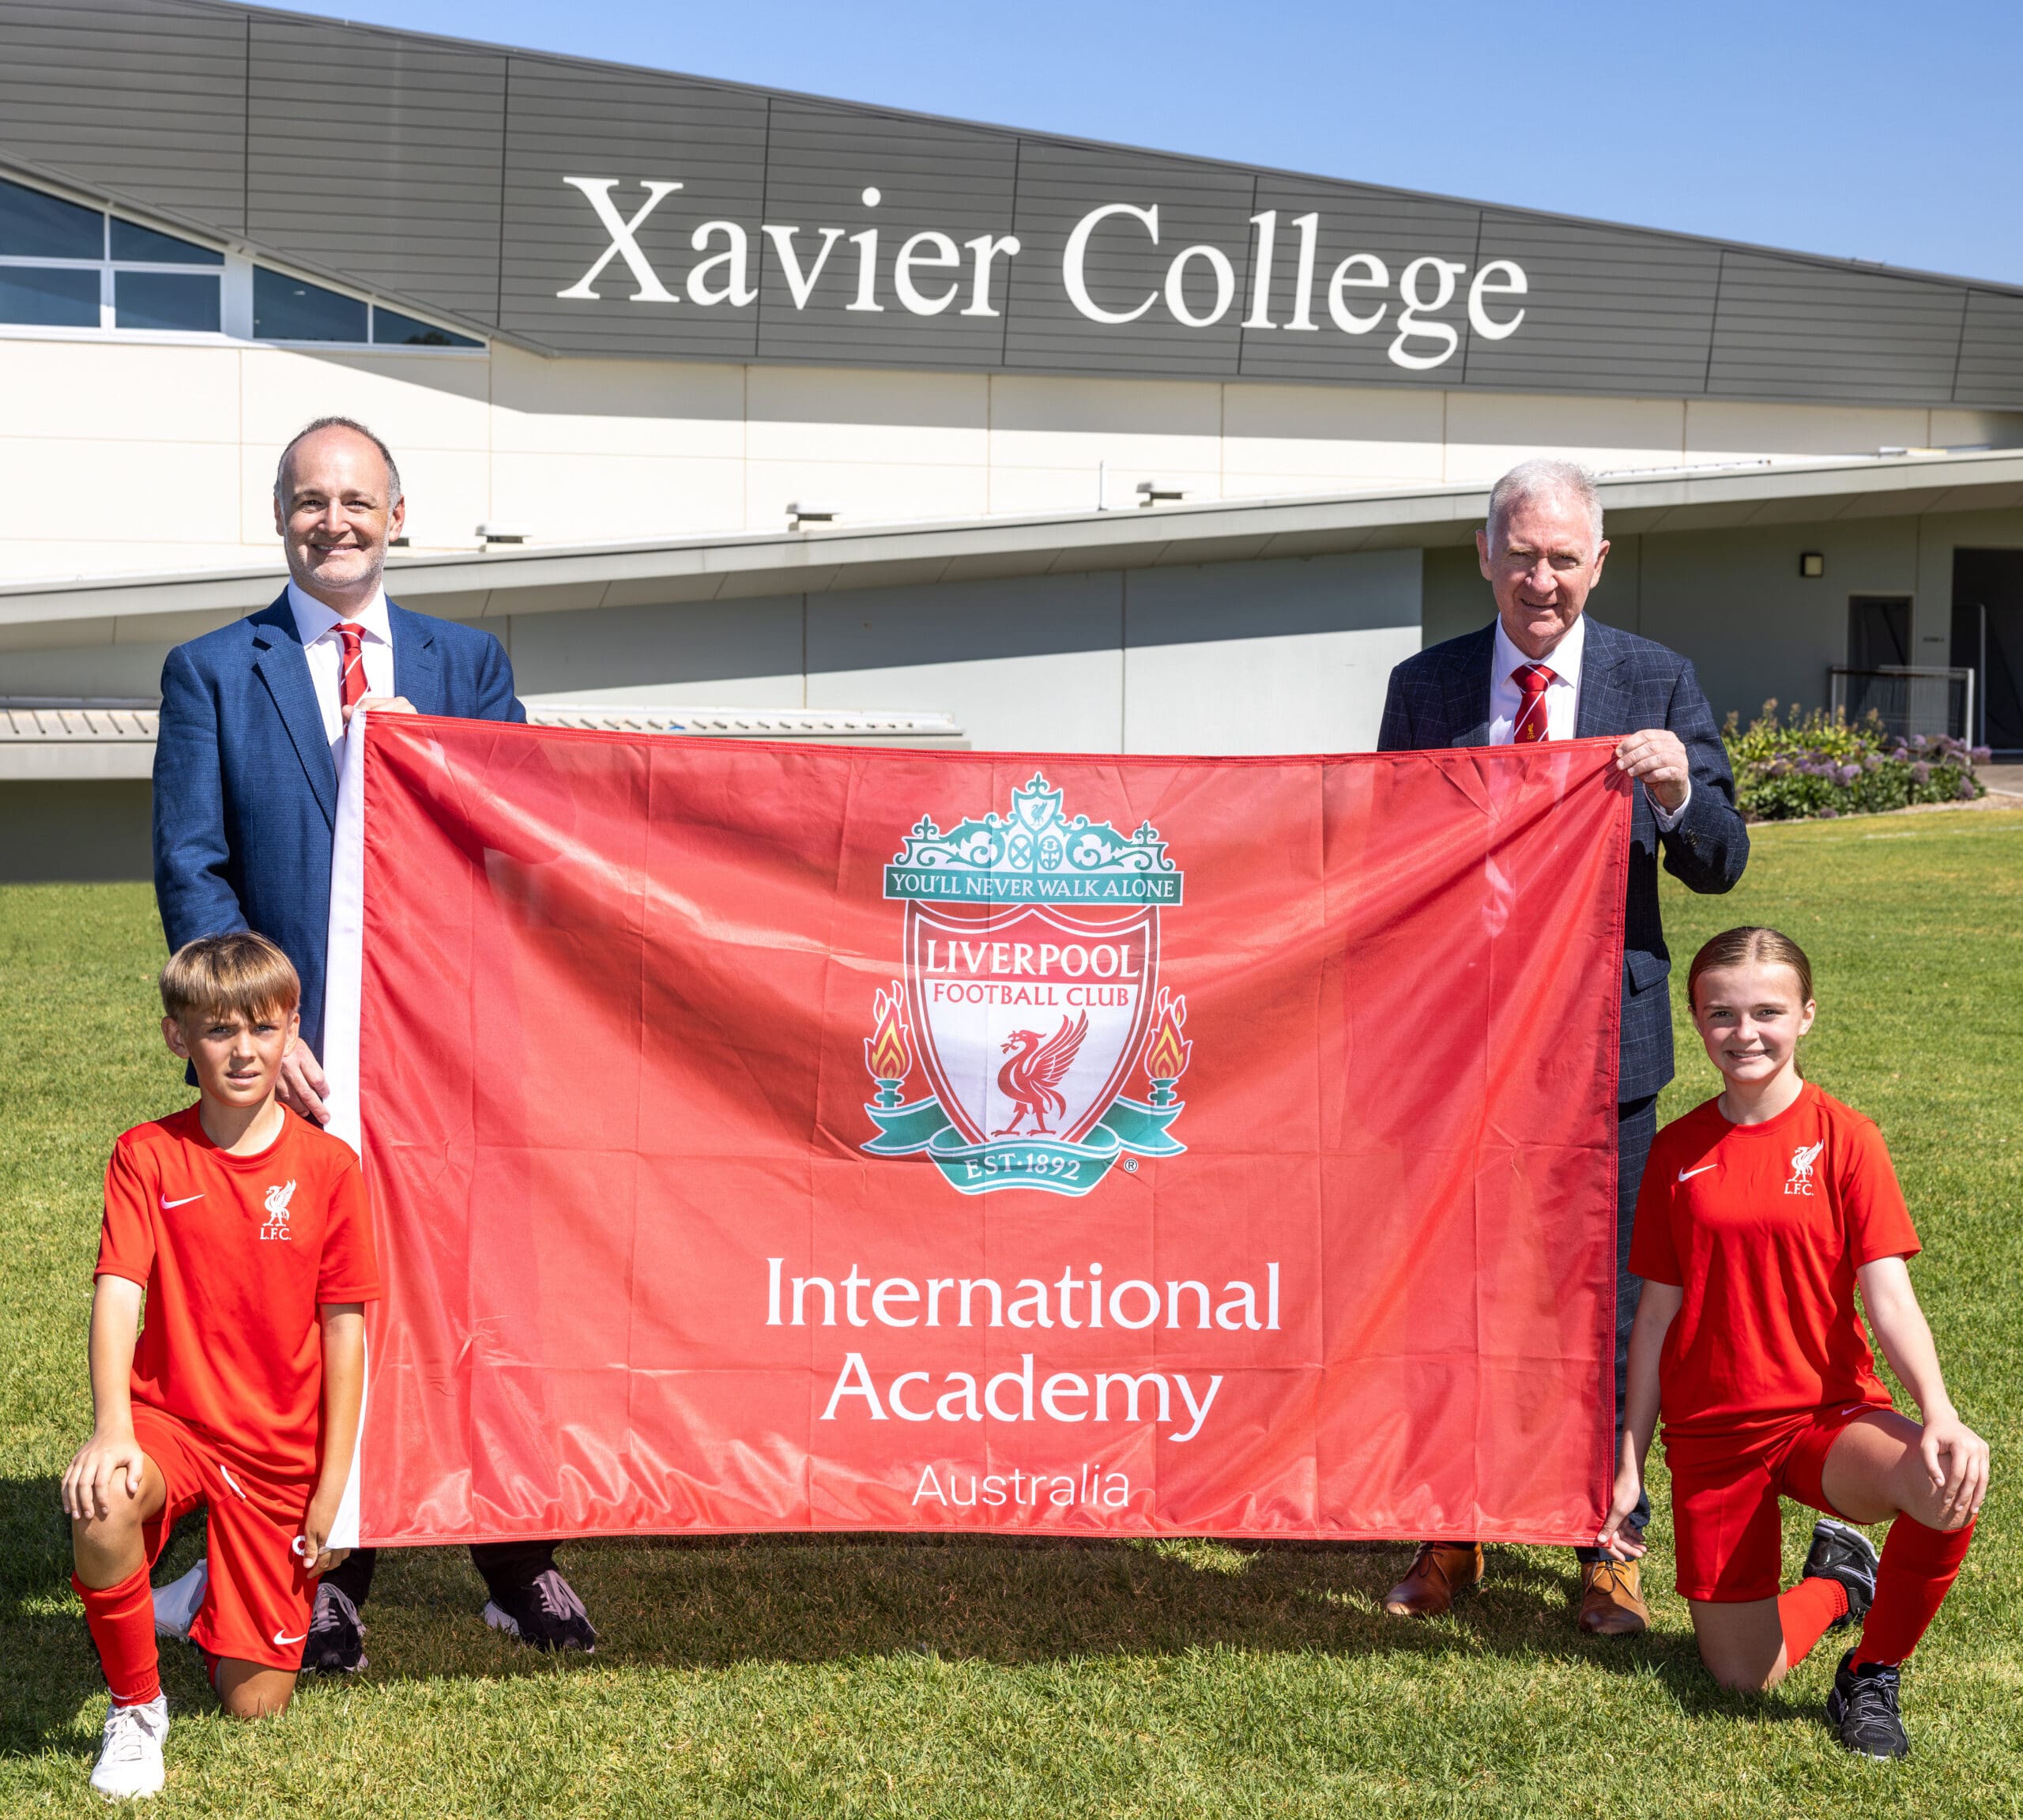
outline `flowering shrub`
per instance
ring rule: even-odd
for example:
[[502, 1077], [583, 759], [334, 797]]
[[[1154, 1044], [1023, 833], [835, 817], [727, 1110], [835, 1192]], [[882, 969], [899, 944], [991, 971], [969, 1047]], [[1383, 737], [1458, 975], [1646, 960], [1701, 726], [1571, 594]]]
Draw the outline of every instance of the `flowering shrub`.
[[1792, 820], [1901, 808], [1911, 804], [1972, 801], [1985, 793], [1971, 768], [1989, 754], [1950, 737], [1917, 735], [1899, 740], [1873, 714], [1857, 723], [1818, 709], [1803, 716], [1795, 707], [1783, 718], [1773, 699], [1745, 730], [1731, 713], [1723, 733], [1736, 780], [1739, 807], [1750, 821]]

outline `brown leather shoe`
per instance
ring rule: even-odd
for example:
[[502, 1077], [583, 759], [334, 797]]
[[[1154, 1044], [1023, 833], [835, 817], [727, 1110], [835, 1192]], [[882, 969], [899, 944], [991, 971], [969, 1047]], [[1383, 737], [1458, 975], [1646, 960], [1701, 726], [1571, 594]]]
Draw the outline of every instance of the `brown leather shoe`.
[[1479, 1543], [1421, 1543], [1407, 1576], [1384, 1596], [1384, 1611], [1396, 1616], [1428, 1617], [1443, 1615], [1450, 1610], [1456, 1592], [1477, 1588], [1485, 1572], [1482, 1547]]
[[1581, 1630], [1603, 1636], [1626, 1637], [1640, 1634], [1648, 1628], [1652, 1615], [1641, 1596], [1639, 1563], [1634, 1561], [1606, 1560], [1582, 1563], [1582, 1593], [1577, 1622]]

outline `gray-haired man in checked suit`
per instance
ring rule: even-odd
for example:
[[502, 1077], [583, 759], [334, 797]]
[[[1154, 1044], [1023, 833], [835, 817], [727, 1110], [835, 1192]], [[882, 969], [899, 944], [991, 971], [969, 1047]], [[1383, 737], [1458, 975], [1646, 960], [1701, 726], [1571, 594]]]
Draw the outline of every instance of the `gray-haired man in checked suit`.
[[[1570, 463], [1537, 459], [1513, 469], [1492, 489], [1486, 527], [1476, 538], [1482, 573], [1493, 590], [1497, 617], [1479, 631], [1423, 650], [1393, 669], [1378, 744], [1382, 751], [1435, 749], [1549, 738], [1618, 737], [1618, 767], [1641, 786], [1635, 793], [1628, 876], [1618, 1098], [1618, 1300], [1614, 1399], [1619, 1423], [1629, 1335], [1642, 1285], [1625, 1269], [1637, 1191], [1656, 1129], [1656, 1095], [1674, 1073], [1667, 950], [1658, 897], [1658, 861], [1696, 892], [1725, 893], [1742, 876], [1750, 849], [1722, 740], [1690, 663], [1665, 646], [1582, 616], [1607, 554], [1599, 499], [1588, 476]], [[1422, 1542], [1407, 1576], [1387, 1596], [1384, 1609], [1397, 1615], [1430, 1615], [1448, 1610], [1455, 1591], [1480, 1582], [1484, 1556], [1475, 1541]], [[1635, 1563], [1607, 1560], [1597, 1548], [1582, 1548], [1581, 1629], [1608, 1635], [1635, 1635], [1649, 1623]]]

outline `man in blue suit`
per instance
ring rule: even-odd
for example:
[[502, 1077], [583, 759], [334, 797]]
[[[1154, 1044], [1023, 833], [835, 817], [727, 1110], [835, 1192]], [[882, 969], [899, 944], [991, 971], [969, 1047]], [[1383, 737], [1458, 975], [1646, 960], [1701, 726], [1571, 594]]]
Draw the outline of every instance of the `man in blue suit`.
[[[153, 797], [154, 872], [158, 905], [171, 950], [199, 936], [254, 929], [277, 941], [302, 978], [301, 1038], [284, 1066], [283, 1101], [301, 1115], [324, 1122], [327, 1082], [320, 1064], [334, 810], [343, 748], [355, 709], [524, 722], [506, 653], [491, 633], [405, 610], [386, 600], [382, 579], [388, 543], [403, 526], [405, 507], [394, 456], [370, 430], [348, 418], [323, 417], [306, 427], [282, 452], [275, 485], [275, 516], [291, 575], [283, 594], [260, 612], [172, 650], [164, 665]], [[579, 1599], [556, 1568], [551, 1543], [474, 1545], [471, 1555], [490, 1592], [487, 1622], [541, 1648], [593, 1648], [596, 1636]], [[364, 1666], [361, 1606], [371, 1582], [375, 1551], [360, 1549], [320, 1584], [303, 1667], [352, 1671]], [[167, 1618], [202, 1591], [193, 1573], [157, 1602]]]
[[[1593, 737], [1618, 737], [1616, 763], [1634, 790], [1627, 893], [1618, 1096], [1618, 1304], [1613, 1394], [1620, 1423], [1629, 1336], [1642, 1283], [1626, 1268], [1637, 1194], [1656, 1128], [1656, 1096], [1674, 1072], [1667, 950], [1658, 897], [1658, 862], [1696, 892], [1725, 893], [1740, 879], [1750, 851], [1723, 740], [1690, 663], [1665, 646], [1582, 616], [1607, 555], [1599, 499], [1588, 476], [1570, 463], [1538, 460], [1514, 468], [1492, 490], [1486, 526], [1476, 537], [1481, 572], [1493, 590], [1497, 617], [1479, 631], [1427, 649], [1393, 668], [1378, 742], [1381, 751], [1407, 751]], [[1385, 1610], [1401, 1616], [1445, 1612], [1456, 1591], [1479, 1584], [1484, 1569], [1481, 1546], [1474, 1541], [1423, 1542], [1406, 1577], [1386, 1596]], [[1634, 1635], [1648, 1626], [1636, 1563], [1613, 1561], [1583, 1547], [1580, 1627], [1604, 1635]]]

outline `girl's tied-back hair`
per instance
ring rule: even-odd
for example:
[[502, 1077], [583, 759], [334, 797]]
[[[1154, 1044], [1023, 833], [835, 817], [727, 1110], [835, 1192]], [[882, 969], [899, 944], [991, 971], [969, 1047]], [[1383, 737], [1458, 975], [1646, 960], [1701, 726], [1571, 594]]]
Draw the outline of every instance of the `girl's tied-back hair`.
[[1805, 951], [1793, 939], [1776, 929], [1761, 925], [1732, 928], [1713, 936], [1700, 948], [1691, 963], [1688, 980], [1689, 1006], [1697, 1012], [1697, 989], [1701, 975], [1712, 970], [1745, 964], [1784, 965], [1793, 970], [1799, 983], [1801, 1004], [1811, 1001], [1814, 997], [1811, 966]]

